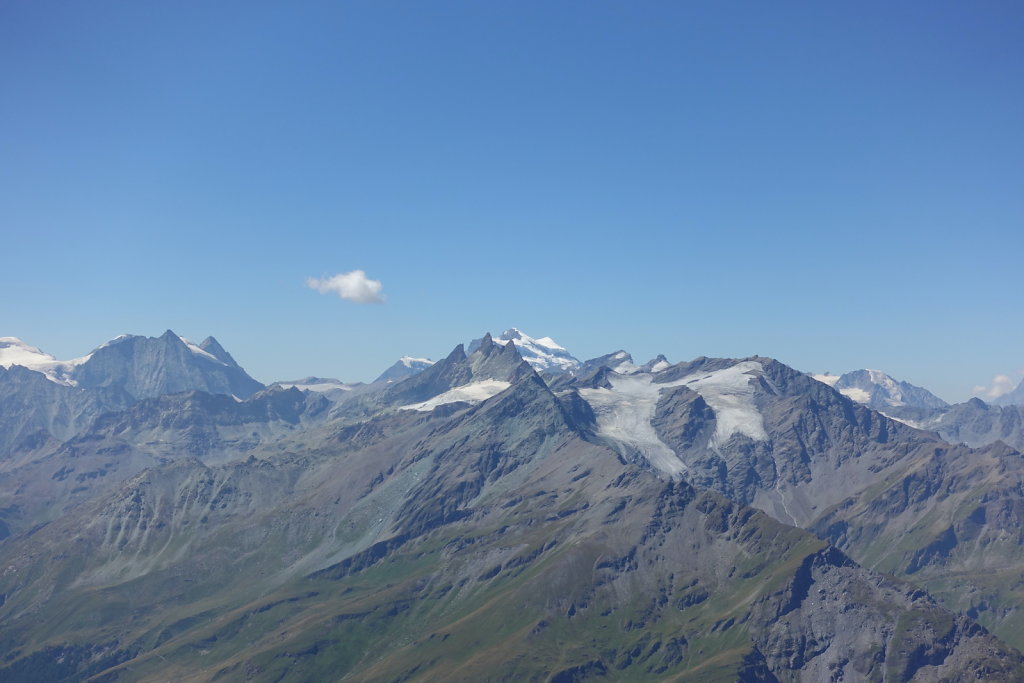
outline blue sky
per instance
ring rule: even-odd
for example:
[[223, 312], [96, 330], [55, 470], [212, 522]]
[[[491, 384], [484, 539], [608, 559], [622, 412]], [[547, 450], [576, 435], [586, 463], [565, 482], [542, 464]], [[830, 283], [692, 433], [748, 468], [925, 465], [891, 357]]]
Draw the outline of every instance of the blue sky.
[[[458, 342], [514, 325], [535, 336], [551, 336], [582, 358], [625, 347], [640, 361], [662, 352], [674, 361], [709, 356], [771, 355], [802, 370], [838, 372], [872, 366], [958, 401], [999, 373], [1016, 377], [1024, 362], [1024, 6], [1017, 2], [762, 3], [600, 2], [42, 2], [6, 2], [0, 10], [0, 324], [0, 335], [15, 335], [61, 358], [76, 356], [121, 333], [158, 335], [168, 328], [197, 340], [211, 333], [259, 380], [313, 375], [368, 381], [402, 354], [442, 357]], [[384, 304], [361, 304], [317, 292], [305, 282], [356, 270], [381, 283]]]

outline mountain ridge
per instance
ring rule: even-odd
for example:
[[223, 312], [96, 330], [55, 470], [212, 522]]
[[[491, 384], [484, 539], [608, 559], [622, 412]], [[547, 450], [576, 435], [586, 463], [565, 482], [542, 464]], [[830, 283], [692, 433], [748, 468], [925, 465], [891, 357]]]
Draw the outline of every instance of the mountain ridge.
[[[6, 549], [19, 558], [1, 582], [7, 596], [0, 642], [9, 642], [11, 631], [56, 607], [50, 593], [10, 584], [42, 562], [59, 586], [62, 564], [49, 559], [69, 534], [83, 539], [87, 553], [76, 583], [60, 590], [80, 597], [58, 606], [70, 626], [91, 623], [90, 589], [108, 604], [123, 604], [129, 586], [135, 597], [135, 622], [107, 622], [102, 636], [114, 644], [96, 663], [95, 673], [115, 677], [127, 671], [174, 676], [196, 676], [194, 648], [220, 653], [205, 677], [311, 675], [321, 657], [337, 672], [363, 672], [356, 678], [470, 679], [499, 674], [521, 677], [548, 672], [621, 671], [652, 680], [671, 673], [718, 671], [716, 677], [819, 676], [828, 671], [898, 680], [969, 669], [1021, 672], [1021, 660], [966, 618], [953, 618], [923, 595], [867, 572], [811, 535], [715, 493], [659, 478], [653, 470], [624, 468], [615, 453], [584, 438], [574, 427], [575, 417], [531, 368], [502, 393], [449, 414], [397, 412], [374, 417], [380, 426], [343, 440], [348, 455], [271, 456], [210, 466], [191, 458], [142, 472], [114, 494], [89, 503], [91, 512], [67, 517]], [[344, 644], [380, 630], [411, 643], [393, 652], [354, 654]], [[161, 621], [159, 601], [180, 591], [189, 578], [203, 577], [185, 603], [206, 616], [178, 608], [175, 624]], [[237, 651], [238, 639], [249, 639], [261, 614], [290, 632], [282, 645], [260, 638], [257, 644]], [[347, 534], [329, 548], [321, 544], [332, 518], [303, 511], [344, 505]], [[232, 610], [230, 598], [240, 571], [270, 593]], [[911, 653], [939, 644], [934, 656], [893, 656], [881, 663], [867, 654], [884, 648]], [[478, 361], [513, 356], [515, 347], [484, 346]], [[6, 669], [13, 679], [39, 662], [24, 654]], [[834, 611], [827, 605], [845, 595], [860, 596], [850, 609]], [[841, 616], [841, 622], [822, 631], [820, 611]], [[180, 561], [173, 550], [186, 539], [196, 548]], [[793, 651], [793, 634], [820, 645]], [[897, 628], [910, 614], [920, 625], [917, 631]], [[593, 579], [577, 579], [579, 567], [596, 568]], [[478, 656], [468, 667], [459, 654], [468, 648]], [[417, 444], [412, 450], [399, 449], [394, 439]], [[252, 523], [255, 519], [277, 519], [277, 527]], [[533, 632], [563, 634], [538, 641]], [[386, 585], [379, 598], [366, 589]], [[327, 476], [330, 471], [346, 471], [348, 478]], [[856, 633], [869, 647], [842, 635]], [[334, 606], [318, 617], [316, 605]], [[58, 652], [75, 662], [74, 649]], [[313, 631], [294, 620], [312, 620]], [[585, 645], [593, 634], [601, 645]]]
[[[1024, 490], [1024, 456], [1002, 444], [971, 450], [896, 421], [771, 358], [707, 359], [671, 364], [662, 356], [640, 367], [620, 351], [556, 374], [528, 362], [517, 339], [496, 340], [486, 333], [468, 353], [461, 343], [439, 362], [405, 378], [345, 388], [317, 379], [262, 389], [244, 400], [196, 389], [135, 400], [97, 414], [69, 440], [42, 439], [0, 461], [0, 520], [9, 534], [0, 541], [0, 644], [12, 655], [0, 663], [5, 680], [37, 680], [59, 661], [65, 676], [273, 680], [346, 674], [356, 679], [594, 678], [612, 675], [649, 681], [676, 675], [726, 680], [819, 680], [835, 676], [884, 680], [932, 680], [978, 670], [1007, 678], [1024, 677], [1019, 638], [1024, 602], [1000, 583], [1024, 566], [1024, 539], [1013, 535]], [[157, 362], [195, 351], [170, 331], [157, 340], [171, 351], [140, 355]], [[124, 364], [83, 392], [116, 391], [132, 356], [117, 352]], [[14, 379], [70, 390], [26, 368], [15, 368]], [[213, 361], [226, 368], [225, 351], [203, 341]], [[172, 387], [158, 379], [127, 387]]]

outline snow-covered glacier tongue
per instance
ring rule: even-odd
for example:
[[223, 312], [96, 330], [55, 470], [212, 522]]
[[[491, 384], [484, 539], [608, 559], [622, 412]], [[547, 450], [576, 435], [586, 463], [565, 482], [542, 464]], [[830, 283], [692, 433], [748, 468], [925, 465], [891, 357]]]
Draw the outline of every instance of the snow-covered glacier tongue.
[[635, 374], [625, 375], [613, 374], [608, 378], [612, 388], [584, 388], [579, 390], [580, 395], [592, 406], [597, 422], [598, 434], [608, 439], [626, 451], [626, 455], [639, 454], [654, 467], [674, 477], [685, 471], [686, 467], [672, 449], [660, 440], [652, 424], [660, 394], [667, 385], [653, 384], [651, 374]]
[[401, 406], [400, 410], [430, 411], [438, 406], [457, 402], [478, 403], [486, 400], [509, 388], [512, 384], [507, 381], [486, 379], [453, 388], [449, 390], [422, 402]]
[[698, 393], [715, 413], [716, 425], [710, 446], [717, 447], [738, 433], [756, 441], [768, 440], [762, 416], [754, 403], [754, 387], [751, 381], [764, 371], [760, 361], [739, 361], [728, 368], [711, 371], [698, 371], [668, 382], [654, 382], [656, 373], [633, 372], [627, 375], [612, 372], [608, 377], [609, 388], [583, 388], [578, 391], [594, 410], [599, 434], [626, 451], [626, 455], [639, 454], [655, 468], [673, 477], [680, 476], [687, 468], [677, 454], [659, 438], [652, 423], [662, 390], [683, 385]]

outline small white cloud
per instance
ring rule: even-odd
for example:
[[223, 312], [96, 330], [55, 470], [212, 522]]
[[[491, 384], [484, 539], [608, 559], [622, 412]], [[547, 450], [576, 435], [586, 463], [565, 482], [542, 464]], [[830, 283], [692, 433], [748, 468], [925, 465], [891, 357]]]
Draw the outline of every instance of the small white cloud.
[[323, 294], [336, 293], [340, 298], [363, 304], [381, 304], [385, 302], [385, 298], [381, 293], [382, 285], [380, 281], [368, 278], [363, 270], [355, 270], [350, 272], [338, 274], [321, 279], [310, 277], [306, 277], [306, 285], [310, 288], [318, 291]]
[[1016, 385], [1015, 381], [1007, 375], [1003, 374], [998, 374], [993, 377], [992, 382], [990, 386], [975, 386], [973, 392], [978, 395], [983, 395], [991, 399], [999, 398], [1001, 396], [1008, 393], [1014, 389]]

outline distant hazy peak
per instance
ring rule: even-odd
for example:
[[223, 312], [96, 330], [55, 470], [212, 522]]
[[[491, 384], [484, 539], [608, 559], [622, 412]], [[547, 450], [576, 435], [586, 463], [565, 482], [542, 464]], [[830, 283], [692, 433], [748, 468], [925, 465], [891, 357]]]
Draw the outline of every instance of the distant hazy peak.
[[1003, 406], [1020, 405], [1024, 405], [1024, 380], [1022, 380], [1015, 389], [997, 398], [993, 399], [992, 404]]
[[387, 381], [396, 381], [419, 373], [435, 364], [435, 361], [428, 358], [420, 358], [409, 356], [403, 356], [375, 379], [374, 382]]
[[828, 373], [821, 373], [819, 374], [809, 374], [812, 378], [831, 387], [835, 387], [836, 383], [840, 380], [841, 376]]
[[949, 405], [927, 390], [903, 381], [896, 380], [884, 372], [876, 369], [860, 369], [837, 376], [829, 373], [810, 375], [811, 377], [832, 387], [855, 402], [861, 403], [877, 410], [905, 406], [925, 408], [941, 408]]

